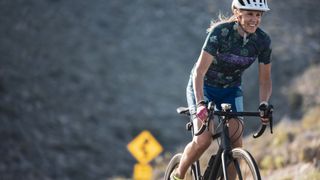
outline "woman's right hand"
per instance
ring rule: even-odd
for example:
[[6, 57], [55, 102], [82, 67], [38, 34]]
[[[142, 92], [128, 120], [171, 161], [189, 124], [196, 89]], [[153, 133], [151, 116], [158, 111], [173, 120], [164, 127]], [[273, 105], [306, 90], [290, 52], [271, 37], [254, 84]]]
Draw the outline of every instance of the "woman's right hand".
[[201, 105], [197, 107], [197, 115], [196, 113], [197, 118], [201, 120], [203, 123], [207, 120], [208, 114], [208, 113], [207, 109], [205, 105]]

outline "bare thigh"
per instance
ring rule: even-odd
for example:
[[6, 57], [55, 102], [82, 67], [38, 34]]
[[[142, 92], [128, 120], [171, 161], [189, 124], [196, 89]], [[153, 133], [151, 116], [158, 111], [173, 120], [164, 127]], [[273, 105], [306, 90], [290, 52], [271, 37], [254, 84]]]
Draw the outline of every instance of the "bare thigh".
[[[193, 137], [193, 141], [197, 144], [201, 146], [209, 146], [212, 140], [212, 133], [214, 128], [214, 124], [212, 119], [211, 123], [209, 123], [209, 127], [208, 131], [207, 128], [201, 135]], [[203, 123], [199, 120], [196, 117], [193, 121], [194, 127], [195, 132], [197, 132], [201, 127]]]
[[242, 141], [243, 129], [244, 129], [243, 125], [243, 121], [238, 119], [233, 118], [228, 121], [229, 125], [229, 135], [231, 140], [232, 146], [233, 148], [238, 147], [242, 147]]

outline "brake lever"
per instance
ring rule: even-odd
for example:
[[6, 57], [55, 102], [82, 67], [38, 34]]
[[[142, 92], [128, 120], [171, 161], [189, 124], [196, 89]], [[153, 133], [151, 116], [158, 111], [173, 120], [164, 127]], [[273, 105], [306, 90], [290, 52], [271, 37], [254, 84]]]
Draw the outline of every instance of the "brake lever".
[[270, 112], [269, 117], [270, 131], [271, 134], [273, 134], [273, 106], [271, 105], [269, 105], [269, 114]]
[[[273, 111], [273, 107], [271, 104], [268, 108], [268, 114], [270, 129], [271, 134], [273, 134], [273, 117], [272, 115]], [[253, 138], [257, 138], [261, 136], [264, 132], [267, 126], [268, 125], [262, 125], [259, 131], [253, 135]]]
[[273, 122], [272, 117], [269, 119], [270, 123], [270, 133], [273, 134], [273, 123], [272, 120]]
[[194, 134], [196, 136], [197, 136], [203, 133], [204, 131], [207, 127], [206, 123], [202, 124], [202, 125], [199, 130], [199, 131]]

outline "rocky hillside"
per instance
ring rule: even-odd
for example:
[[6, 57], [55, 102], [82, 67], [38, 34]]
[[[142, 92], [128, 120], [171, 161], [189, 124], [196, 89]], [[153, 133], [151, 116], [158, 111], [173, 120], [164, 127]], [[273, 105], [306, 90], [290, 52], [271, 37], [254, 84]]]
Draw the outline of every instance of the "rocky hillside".
[[[111, 1], [96, 0], [92, 1], [76, 0], [28, 0], [0, 0], [0, 130], [1, 143], [0, 148], [0, 179], [7, 180], [95, 179], [99, 180], [120, 175], [126, 177], [131, 176], [133, 166], [136, 162], [126, 149], [126, 145], [142, 130], [147, 129], [160, 141], [166, 152], [174, 152], [177, 148], [186, 143], [189, 137], [184, 130], [184, 118], [175, 115], [175, 107], [186, 104], [185, 95], [185, 88], [190, 70], [196, 60], [205, 37], [205, 31], [212, 17], [216, 17], [220, 11], [228, 15], [231, 1], [205, 0], [198, 2], [190, 0], [161, 0]], [[319, 2], [311, 0], [300, 1], [296, 0], [286, 0], [278, 1], [270, 0], [271, 12], [265, 15], [262, 26], [273, 38], [273, 74], [274, 90], [272, 102], [276, 108], [275, 117], [279, 120], [285, 117], [300, 119], [309, 106], [319, 102], [314, 97], [319, 92], [307, 87], [315, 82], [316, 78], [307, 78], [307, 83], [301, 74], [318, 72], [317, 68], [309, 69], [319, 63], [320, 46], [319, 42], [320, 18], [318, 10]], [[247, 110], [257, 109], [257, 91], [256, 64], [246, 72], [244, 79], [245, 101]], [[247, 124], [248, 132], [258, 124]]]

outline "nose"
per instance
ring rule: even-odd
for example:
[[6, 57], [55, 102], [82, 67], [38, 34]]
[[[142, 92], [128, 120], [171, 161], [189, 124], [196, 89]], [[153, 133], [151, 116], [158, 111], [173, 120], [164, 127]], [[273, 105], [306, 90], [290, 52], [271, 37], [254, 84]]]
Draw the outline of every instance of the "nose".
[[255, 22], [256, 23], [257, 21], [258, 23], [261, 17], [259, 16], [253, 16], [251, 19], [251, 21]]
[[262, 14], [259, 13], [254, 16], [257, 21], [259, 21], [261, 18]]

